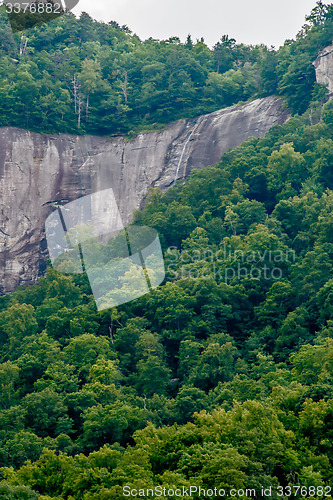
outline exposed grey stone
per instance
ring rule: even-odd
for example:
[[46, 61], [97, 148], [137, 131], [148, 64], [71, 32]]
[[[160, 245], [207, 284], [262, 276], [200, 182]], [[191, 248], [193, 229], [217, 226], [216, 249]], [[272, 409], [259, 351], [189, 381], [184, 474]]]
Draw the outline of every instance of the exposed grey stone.
[[42, 135], [15, 128], [0, 128], [0, 280], [2, 293], [12, 291], [20, 284], [35, 282], [44, 270], [47, 253], [44, 235], [45, 218], [55, 209], [56, 204], [64, 204], [81, 196], [112, 187], [124, 222], [130, 222], [134, 210], [138, 208], [150, 187], [158, 187], [164, 190], [173, 185], [176, 180], [185, 178], [192, 169], [215, 164], [228, 149], [239, 145], [251, 136], [263, 137], [273, 125], [285, 123], [289, 116], [280, 98], [268, 97], [239, 106], [235, 106], [193, 119], [177, 121], [161, 131], [142, 134], [130, 141], [120, 138], [103, 138], [94, 136]]
[[318, 84], [326, 85], [330, 93], [331, 97], [333, 96], [333, 45], [330, 45], [321, 51], [316, 59], [313, 64], [314, 64], [316, 72], [316, 79]]

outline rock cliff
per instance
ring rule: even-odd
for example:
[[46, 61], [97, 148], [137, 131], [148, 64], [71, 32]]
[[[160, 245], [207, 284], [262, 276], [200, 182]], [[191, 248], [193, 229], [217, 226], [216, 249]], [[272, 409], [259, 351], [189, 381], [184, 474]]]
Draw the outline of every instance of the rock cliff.
[[333, 45], [330, 45], [323, 50], [319, 53], [317, 58], [313, 63], [315, 67], [316, 73], [316, 77], [317, 83], [321, 84], [326, 85], [332, 98], [333, 94]]
[[163, 131], [142, 134], [130, 141], [120, 138], [111, 139], [92, 136], [42, 135], [15, 128], [0, 128], [0, 293], [12, 291], [20, 284], [34, 282], [43, 271], [47, 254], [44, 230], [45, 218], [54, 210], [57, 203], [64, 204], [81, 196], [112, 187], [124, 222], [129, 222], [134, 210], [139, 207], [147, 192], [149, 187], [158, 187], [165, 190], [179, 179], [184, 179], [192, 169], [215, 164], [228, 149], [239, 145], [251, 136], [263, 137], [271, 127], [287, 120], [288, 115], [282, 106], [282, 100], [274, 97], [255, 100], [245, 105], [235, 106], [193, 119], [179, 121], [170, 125]]

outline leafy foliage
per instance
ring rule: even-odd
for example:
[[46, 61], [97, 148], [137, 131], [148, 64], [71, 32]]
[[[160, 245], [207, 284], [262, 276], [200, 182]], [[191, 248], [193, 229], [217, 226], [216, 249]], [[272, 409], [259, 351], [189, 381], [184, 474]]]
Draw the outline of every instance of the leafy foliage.
[[[185, 185], [178, 184], [164, 194], [154, 188], [147, 197], [145, 207], [135, 215], [135, 223], [157, 228], [163, 243], [167, 280], [149, 294], [118, 308], [97, 312], [86, 276], [61, 274], [50, 268], [39, 282], [0, 299], [0, 464], [1, 468], [0, 497], [11, 499], [123, 499], [123, 485], [134, 489], [196, 485], [206, 488], [273, 488], [272, 498], [277, 498], [276, 485], [328, 487], [333, 475], [333, 391], [332, 212], [333, 204], [331, 103], [318, 106], [323, 119], [313, 126], [309, 112], [272, 129], [264, 139], [253, 139], [226, 153], [218, 164], [192, 173]], [[68, 78], [75, 64], [83, 73], [81, 85], [100, 111], [100, 101], [94, 100], [112, 73], [114, 88], [124, 95], [125, 82], [129, 108], [139, 91], [142, 73], [156, 80], [155, 87], [146, 85], [146, 98], [163, 80], [165, 59], [175, 72], [169, 83], [175, 99], [181, 99], [178, 83], [191, 71], [198, 75], [208, 60], [213, 69], [208, 76], [210, 87], [238, 82], [232, 62], [261, 52], [258, 48], [246, 49], [225, 35], [212, 52], [201, 42], [180, 44], [179, 40], [141, 42], [123, 27], [95, 23], [85, 14], [79, 21], [70, 15], [34, 30], [28, 44], [36, 50], [27, 52], [18, 65], [31, 64], [22, 79], [34, 87], [36, 75], [29, 81], [34, 58], [49, 72], [50, 54], [59, 61], [57, 72], [66, 67]], [[305, 87], [298, 87], [296, 65], [301, 47], [312, 47], [313, 39], [325, 41], [332, 11], [319, 3], [307, 21], [312, 24], [292, 43], [287, 43], [277, 52], [265, 52], [261, 74], [267, 93], [281, 81], [279, 74], [284, 63], [284, 86], [291, 85], [290, 102], [297, 107]], [[161, 90], [158, 98], [171, 107], [172, 103]], [[122, 122], [133, 128], [135, 112]], [[3, 38], [3, 50], [11, 54], [9, 39]], [[186, 98], [192, 100], [192, 94], [187, 86]], [[161, 110], [159, 102], [154, 111], [156, 117]], [[122, 66], [126, 54], [130, 66]], [[203, 103], [193, 97], [199, 108]]]
[[78, 19], [70, 13], [21, 33], [12, 34], [4, 7], [0, 7], [0, 96], [1, 102], [0, 125], [22, 127], [42, 133], [64, 132], [109, 135], [127, 134], [131, 136], [141, 131], [159, 128], [172, 121], [205, 113], [243, 101], [276, 93], [286, 98], [290, 110], [294, 113], [303, 113], [312, 101], [314, 105], [325, 98], [325, 90], [316, 84], [313, 62], [319, 50], [329, 44], [332, 38], [332, 8], [319, 3], [318, 7], [307, 17], [307, 22], [294, 41], [289, 40], [278, 50], [261, 45], [247, 46], [224, 34], [211, 50], [202, 39], [194, 43], [189, 35], [184, 44], [176, 37], [160, 41], [151, 38], [142, 41], [125, 26], [120, 26], [115, 22], [104, 23], [95, 21], [85, 12]]

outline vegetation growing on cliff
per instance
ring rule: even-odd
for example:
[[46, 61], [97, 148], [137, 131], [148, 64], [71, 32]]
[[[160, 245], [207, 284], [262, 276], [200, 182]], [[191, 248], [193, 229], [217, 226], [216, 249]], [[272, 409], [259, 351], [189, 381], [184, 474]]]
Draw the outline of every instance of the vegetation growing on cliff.
[[[177, 184], [165, 194], [152, 189], [143, 210], [136, 213], [135, 223], [157, 228], [163, 245], [167, 275], [164, 284], [136, 301], [98, 313], [85, 275], [63, 275], [50, 268], [36, 285], [0, 298], [0, 499], [55, 500], [123, 499], [123, 485], [133, 489], [190, 487], [256, 490], [256, 498], [261, 498], [261, 488], [272, 488], [272, 499], [289, 496], [289, 486], [294, 498], [332, 498], [333, 443], [333, 228], [333, 102], [322, 103], [324, 89], [312, 84], [314, 50], [329, 42], [332, 10], [318, 4], [296, 42], [289, 42], [277, 52], [240, 46], [226, 36], [212, 52], [202, 42], [181, 44], [178, 40], [141, 42], [124, 28], [93, 22], [86, 14], [78, 21], [71, 15], [33, 31], [21, 59], [7, 64], [17, 53], [10, 37], [2, 39], [2, 119], [14, 125], [21, 115], [33, 129], [40, 119], [44, 129], [77, 131], [71, 83], [74, 76], [89, 96], [88, 119], [82, 115], [81, 131], [102, 132], [96, 126], [105, 116], [115, 121], [105, 126], [105, 132], [134, 129], [145, 112], [145, 124], [178, 117], [169, 93], [174, 88], [174, 99], [184, 99], [183, 116], [229, 104], [215, 99], [235, 99], [227, 92], [207, 93], [207, 79], [180, 92], [190, 69], [211, 77], [209, 85], [228, 81], [230, 85], [246, 70], [250, 91], [241, 98], [280, 91], [296, 113], [316, 108], [321, 121], [311, 126], [310, 110], [271, 130], [264, 139], [252, 139], [226, 154], [217, 165], [193, 172], [185, 185]], [[141, 92], [146, 84], [148, 101], [155, 109], [142, 109]], [[27, 109], [25, 98], [33, 101], [37, 89], [41, 90], [40, 101]], [[179, 76], [177, 57], [191, 61]], [[60, 108], [46, 108], [58, 91]], [[106, 113], [106, 103], [116, 102], [114, 115]], [[165, 59], [174, 65], [173, 81]], [[161, 82], [151, 86], [148, 81], [161, 77]], [[161, 90], [165, 76], [169, 90]], [[199, 499], [196, 492], [183, 498]]]
[[184, 44], [176, 37], [161, 41], [150, 39], [142, 41], [126, 27], [113, 22], [107, 24], [95, 21], [86, 12], [78, 19], [70, 13], [47, 24], [13, 35], [3, 6], [0, 20], [0, 126], [10, 125], [41, 132], [59, 132], [105, 134], [133, 134], [141, 130], [159, 127], [177, 119], [206, 113], [243, 101], [276, 93], [284, 97], [293, 113], [303, 113], [311, 103], [322, 100], [325, 91], [315, 84], [315, 72], [312, 63], [319, 50], [331, 42], [333, 27], [333, 6], [324, 6], [320, 1], [295, 41], [288, 41], [278, 50], [264, 46], [245, 46], [224, 34], [211, 50], [202, 40], [193, 41], [189, 36]]
[[189, 486], [243, 488], [273, 487], [273, 498], [277, 498], [277, 486], [329, 487], [333, 472], [332, 440], [333, 436], [333, 322], [332, 283], [333, 131], [331, 103], [324, 105], [324, 122], [310, 127], [305, 119], [296, 118], [272, 129], [265, 139], [253, 139], [225, 155], [219, 164], [193, 173], [185, 186], [177, 185], [164, 195], [153, 189], [144, 210], [136, 214], [136, 222], [157, 228], [164, 245], [167, 277], [164, 285], [136, 301], [111, 310], [97, 312], [87, 281], [83, 275], [62, 275], [51, 269], [37, 284], [0, 298], [1, 386], [0, 436], [1, 492], [4, 498], [58, 499], [123, 498], [123, 485], [138, 488]]

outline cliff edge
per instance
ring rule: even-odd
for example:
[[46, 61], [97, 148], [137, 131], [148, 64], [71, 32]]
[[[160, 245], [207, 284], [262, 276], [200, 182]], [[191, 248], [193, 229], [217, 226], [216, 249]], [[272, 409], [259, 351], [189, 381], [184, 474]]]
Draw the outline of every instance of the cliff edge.
[[290, 117], [282, 105], [282, 98], [268, 97], [242, 105], [234, 106], [192, 119], [177, 121], [161, 131], [142, 134], [130, 141], [120, 138], [111, 139], [93, 136], [43, 135], [15, 128], [0, 128], [0, 293], [12, 292], [19, 284], [32, 283], [43, 273], [47, 256], [44, 228], [46, 217], [55, 210], [55, 206], [107, 188], [112, 188], [124, 223], [130, 222], [134, 210], [138, 208], [150, 187], [158, 187], [164, 190], [173, 185], [176, 180], [185, 178], [192, 169], [216, 164], [228, 149], [239, 145], [251, 136], [263, 137], [273, 125], [284, 123]]
[[316, 73], [316, 79], [318, 84], [326, 85], [332, 98], [333, 94], [333, 44], [332, 44], [321, 51], [316, 59], [313, 64], [314, 64]]

